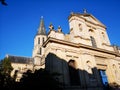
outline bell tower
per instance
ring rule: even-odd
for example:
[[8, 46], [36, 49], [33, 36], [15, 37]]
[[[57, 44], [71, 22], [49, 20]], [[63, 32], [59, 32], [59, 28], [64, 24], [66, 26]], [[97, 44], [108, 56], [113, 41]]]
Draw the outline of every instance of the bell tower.
[[38, 30], [34, 39], [34, 45], [32, 57], [34, 58], [34, 65], [37, 66], [41, 65], [41, 61], [44, 53], [44, 49], [42, 45], [43, 45], [43, 44], [47, 38], [46, 30], [45, 27], [43, 17], [41, 17], [40, 25], [39, 26]]

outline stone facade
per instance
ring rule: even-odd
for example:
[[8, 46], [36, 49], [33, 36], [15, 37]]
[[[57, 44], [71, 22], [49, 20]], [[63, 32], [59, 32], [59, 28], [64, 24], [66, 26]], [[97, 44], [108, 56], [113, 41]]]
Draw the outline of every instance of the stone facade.
[[12, 64], [13, 69], [11, 73], [12, 78], [15, 74], [16, 72], [17, 76], [16, 81], [19, 81], [22, 76], [22, 74], [28, 70], [28, 69], [33, 71], [34, 70], [33, 65], [34, 67], [33, 62], [33, 58], [25, 57], [21, 56], [17, 56], [7, 55], [6, 56], [7, 59], [8, 57], [11, 62], [11, 66]]
[[106, 26], [103, 24], [97, 19], [92, 15], [87, 13], [79, 14], [81, 13], [71, 13], [68, 19], [69, 23], [70, 30], [69, 34], [65, 34], [62, 32], [62, 28], [59, 26], [57, 30], [54, 30], [54, 26], [51, 24], [49, 27], [49, 31], [47, 35], [45, 29], [43, 19], [42, 17], [40, 25], [37, 34], [34, 39], [34, 43], [33, 54], [32, 59], [33, 57], [33, 67], [30, 67], [35, 69], [44, 68], [52, 73], [59, 73], [60, 75], [61, 76], [56, 76], [56, 79], [60, 81], [62, 83], [66, 90], [79, 90], [77, 89], [82, 90], [83, 87], [84, 89], [85, 90], [103, 90], [103, 85], [106, 85], [114, 83], [120, 85], [120, 49], [116, 47], [111, 45], [110, 42], [106, 29]]

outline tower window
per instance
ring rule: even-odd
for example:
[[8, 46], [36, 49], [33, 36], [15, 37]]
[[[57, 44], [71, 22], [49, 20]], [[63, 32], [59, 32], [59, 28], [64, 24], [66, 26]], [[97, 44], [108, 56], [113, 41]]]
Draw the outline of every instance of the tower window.
[[93, 36], [90, 36], [91, 41], [92, 45], [92, 47], [96, 48], [97, 47], [95, 39]]
[[38, 38], [38, 44], [40, 44], [40, 38]]
[[40, 52], [39, 50], [40, 56], [42, 53], [42, 48], [40, 48]]
[[44, 44], [45, 39], [44, 41], [44, 37], [42, 39]]

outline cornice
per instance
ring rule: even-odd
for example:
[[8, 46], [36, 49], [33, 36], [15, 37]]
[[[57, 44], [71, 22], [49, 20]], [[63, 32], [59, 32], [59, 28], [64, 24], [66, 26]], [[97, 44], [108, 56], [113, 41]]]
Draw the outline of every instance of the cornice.
[[120, 54], [115, 52], [104, 49], [98, 48], [94, 48], [91, 46], [79, 43], [75, 43], [63, 40], [57, 39], [52, 37], [48, 37], [48, 39], [44, 42], [43, 47], [46, 47], [47, 44], [50, 43], [54, 42], [57, 43], [69, 46], [79, 48], [83, 48], [91, 50], [100, 52], [109, 54], [114, 55], [120, 57]]
[[73, 36], [76, 38], [80, 38], [85, 40], [89, 40], [90, 42], [90, 39], [89, 38], [85, 38], [81, 36]]

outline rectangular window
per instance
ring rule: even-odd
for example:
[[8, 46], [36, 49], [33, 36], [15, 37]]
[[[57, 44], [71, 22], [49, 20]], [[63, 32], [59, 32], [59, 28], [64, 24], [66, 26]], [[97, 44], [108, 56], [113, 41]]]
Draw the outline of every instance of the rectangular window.
[[92, 45], [92, 47], [97, 48], [96, 42], [94, 37], [90, 36], [91, 41]]
[[44, 42], [44, 37], [42, 38], [43, 40], [43, 44]]
[[40, 44], [40, 38], [38, 38], [38, 44]]
[[42, 48], [40, 48], [40, 56], [42, 53]]

